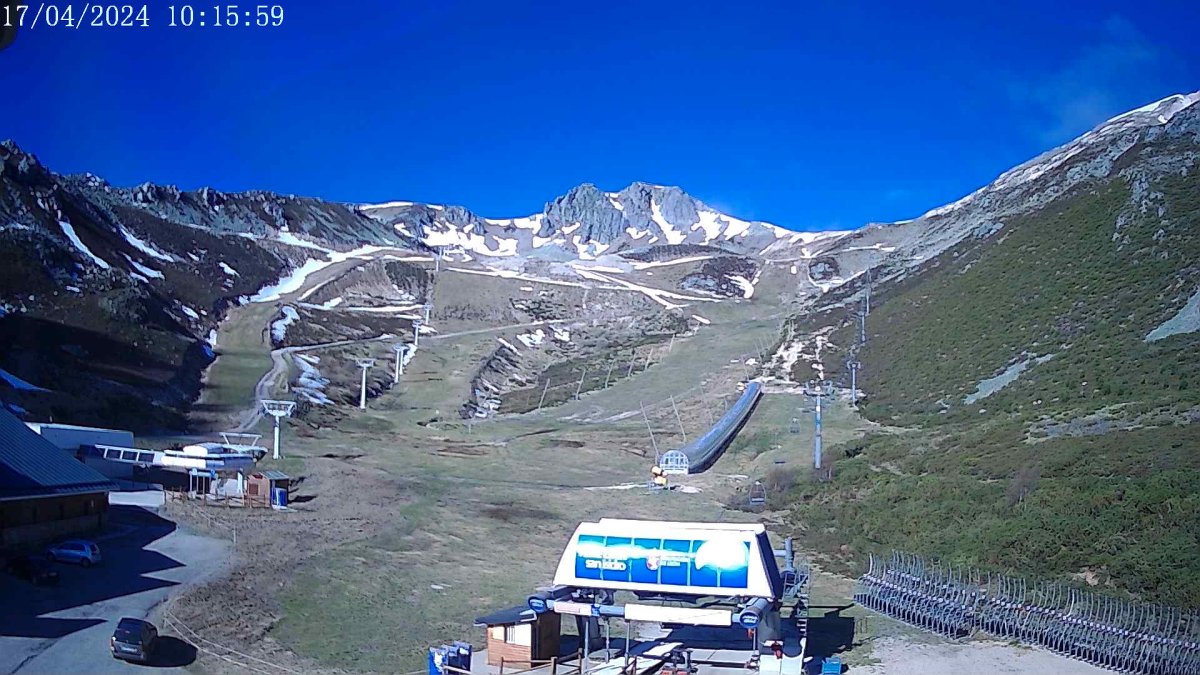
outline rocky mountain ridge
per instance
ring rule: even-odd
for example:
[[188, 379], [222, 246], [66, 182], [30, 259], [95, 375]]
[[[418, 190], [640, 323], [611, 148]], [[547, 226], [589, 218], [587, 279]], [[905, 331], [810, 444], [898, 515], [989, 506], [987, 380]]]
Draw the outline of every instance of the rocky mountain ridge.
[[747, 221], [717, 211], [676, 187], [636, 182], [617, 192], [606, 192], [588, 182], [547, 203], [542, 212], [524, 217], [501, 219], [483, 218], [461, 207], [401, 202], [359, 205], [359, 210], [395, 228], [399, 233], [421, 239], [424, 243], [453, 255], [488, 257], [530, 256], [563, 259], [577, 258], [586, 260], [658, 246], [707, 246], [741, 255], [770, 256], [794, 246], [806, 246], [839, 238], [847, 232], [795, 232], [762, 221]]

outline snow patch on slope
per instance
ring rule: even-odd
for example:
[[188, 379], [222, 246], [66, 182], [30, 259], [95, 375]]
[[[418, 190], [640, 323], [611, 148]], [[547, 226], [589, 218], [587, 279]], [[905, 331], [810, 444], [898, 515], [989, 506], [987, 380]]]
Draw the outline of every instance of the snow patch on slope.
[[74, 247], [97, 265], [103, 269], [110, 269], [110, 265], [90, 250], [82, 241], [78, 236], [72, 225], [66, 221], [59, 221], [59, 224], [63, 231]]
[[728, 223], [724, 231], [723, 236], [726, 241], [729, 241], [736, 237], [745, 235], [749, 230], [752, 223], [728, 216], [722, 216]]
[[362, 204], [358, 207], [360, 211], [376, 210], [389, 208], [410, 206], [414, 205], [414, 202], [408, 201], [393, 201], [377, 204]]
[[532, 348], [537, 347], [543, 344], [546, 338], [545, 330], [539, 328], [531, 333], [523, 333], [516, 336], [518, 340], [528, 348]]
[[715, 299], [689, 296], [639, 285], [628, 281], [578, 267], [573, 267], [574, 271], [583, 278], [615, 284], [643, 294], [652, 300], [668, 309], [682, 308], [688, 306], [671, 302], [670, 299], [676, 299], [699, 302], [718, 302]]
[[1195, 332], [1200, 330], [1200, 289], [1198, 289], [1178, 313], [1150, 332], [1144, 339], [1147, 342], [1157, 341], [1174, 335]]
[[177, 259], [173, 256], [162, 252], [147, 242], [141, 239], [122, 226], [118, 226], [119, 231], [129, 244], [146, 255], [164, 262], [176, 262]]
[[651, 203], [652, 219], [660, 228], [666, 238], [668, 243], [672, 245], [677, 245], [683, 243], [686, 239], [686, 234], [675, 230], [671, 224], [664, 218], [657, 200], [652, 198]]
[[975, 392], [966, 396], [963, 400], [963, 404], [970, 405], [997, 392], [1016, 380], [1019, 375], [1031, 365], [1043, 363], [1053, 358], [1053, 353], [1039, 357], [1028, 357], [1010, 365], [1001, 373], [993, 377], [982, 380], [977, 385]]
[[288, 326], [295, 322], [299, 317], [298, 313], [292, 306], [284, 306], [282, 309], [282, 317], [272, 322], [271, 327], [271, 333], [274, 341], [281, 342], [285, 339]]
[[727, 275], [726, 278], [736, 285], [742, 290], [744, 298], [751, 298], [754, 293], [754, 285], [749, 280], [744, 277], [736, 275]]
[[722, 225], [718, 220], [722, 215], [712, 211], [703, 210], [698, 212], [699, 220], [691, 228], [693, 231], [702, 230], [704, 234], [704, 245], [721, 235]]
[[160, 279], [164, 278], [164, 275], [158, 271], [147, 267], [139, 263], [128, 256], [125, 256], [126, 260], [144, 277]]
[[316, 405], [328, 405], [333, 403], [324, 392], [325, 387], [329, 384], [329, 380], [321, 376], [318, 366], [321, 357], [301, 354], [296, 356], [295, 363], [301, 371], [296, 386], [291, 389]]
[[283, 243], [293, 246], [315, 250], [327, 253], [331, 252], [330, 249], [320, 246], [314, 243], [300, 238], [289, 231], [282, 231], [278, 233], [278, 240]]
[[266, 302], [278, 300], [281, 296], [299, 290], [310, 275], [332, 265], [352, 258], [371, 254], [382, 250], [386, 247], [368, 245], [345, 253], [333, 251], [328, 252], [329, 260], [310, 259], [274, 284], [269, 285], [261, 289], [253, 296], [249, 298], [249, 302]]
[[[475, 233], [471, 224], [465, 224], [461, 230], [456, 229], [448, 224], [439, 223], [444, 226], [438, 229], [426, 228], [422, 241], [428, 246], [436, 248], [443, 247], [464, 249], [484, 256], [501, 257], [515, 256], [517, 252], [517, 240], [496, 236], [490, 233], [483, 235]], [[495, 244], [494, 249], [489, 243], [489, 239]]]

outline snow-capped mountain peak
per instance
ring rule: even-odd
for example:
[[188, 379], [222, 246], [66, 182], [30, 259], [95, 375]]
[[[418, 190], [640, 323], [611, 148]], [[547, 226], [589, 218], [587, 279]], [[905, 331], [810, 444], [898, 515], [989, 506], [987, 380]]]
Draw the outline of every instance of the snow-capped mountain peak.
[[478, 256], [509, 256], [531, 254], [552, 257], [593, 259], [602, 255], [652, 246], [694, 246], [715, 247], [739, 253], [764, 254], [797, 245], [808, 245], [842, 236], [845, 232], [796, 232], [765, 222], [744, 220], [716, 210], [677, 187], [636, 182], [617, 192], [604, 191], [588, 182], [545, 204], [542, 212], [519, 218], [482, 218], [460, 207], [448, 207], [432, 214], [430, 205], [402, 201], [359, 205], [360, 212], [389, 224], [402, 234], [411, 234], [430, 246]]

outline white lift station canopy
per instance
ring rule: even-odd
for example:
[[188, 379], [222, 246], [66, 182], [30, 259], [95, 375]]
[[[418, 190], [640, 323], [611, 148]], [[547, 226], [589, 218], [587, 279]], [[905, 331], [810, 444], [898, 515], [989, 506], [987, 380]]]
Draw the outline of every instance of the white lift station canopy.
[[578, 526], [562, 555], [554, 579], [555, 585], [583, 588], [704, 596], [781, 599], [783, 587], [773, 550], [762, 524], [698, 523], [602, 519], [598, 522], [584, 522]]

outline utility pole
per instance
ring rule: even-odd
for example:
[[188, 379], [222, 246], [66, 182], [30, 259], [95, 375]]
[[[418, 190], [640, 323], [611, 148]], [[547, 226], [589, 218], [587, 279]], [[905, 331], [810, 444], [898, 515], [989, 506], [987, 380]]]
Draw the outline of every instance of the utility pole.
[[274, 419], [274, 434], [273, 459], [277, 460], [280, 459], [280, 422], [281, 418], [290, 416], [293, 411], [296, 404], [292, 401], [274, 400], [262, 400], [261, 403], [266, 414], [271, 415]]
[[574, 395], [574, 399], [578, 401], [583, 383], [587, 373], [587, 367], [585, 366], [583, 370]]
[[362, 368], [361, 387], [360, 402], [359, 409], [366, 410], [367, 381], [367, 375], [368, 371], [375, 363], [375, 359], [361, 359], [357, 361], [358, 367]]
[[851, 391], [852, 405], [857, 406], [858, 391], [857, 388], [857, 373], [860, 368], [861, 370], [861, 362], [852, 357], [845, 363], [851, 374]]
[[608, 389], [611, 374], [615, 366], [616, 360], [610, 361], [610, 365], [606, 373], [603, 389]]
[[549, 388], [550, 384], [550, 379], [548, 376], [539, 401], [537, 410], [540, 411], [541, 410]]
[[866, 313], [862, 311], [858, 312], [859, 326], [859, 345], [865, 345], [866, 341]]
[[687, 436], [673, 395], [669, 397], [680, 428], [684, 443], [687, 443]]
[[645, 411], [644, 404], [639, 400], [639, 405], [652, 442], [652, 444], [655, 454], [655, 464], [657, 467], [659, 460], [659, 454], [657, 446], [651, 426]]
[[818, 381], [809, 379], [804, 388], [804, 394], [815, 400], [815, 421], [814, 444], [814, 468], [818, 470], [822, 469], [822, 402], [823, 398], [831, 396], [833, 392], [833, 387], [831, 383], [825, 380]]
[[419, 340], [420, 328], [423, 323], [422, 319], [418, 318], [413, 320], [413, 333], [414, 337], [413, 348], [417, 348], [419, 344]]
[[403, 371], [404, 364], [403, 361], [403, 355], [407, 352], [408, 348], [406, 344], [401, 342], [397, 342], [392, 345], [392, 349], [396, 354], [394, 370], [394, 384], [398, 384]]
[[422, 305], [422, 307], [424, 314], [424, 323], [430, 323], [430, 314], [433, 307], [432, 303], [426, 303]]

